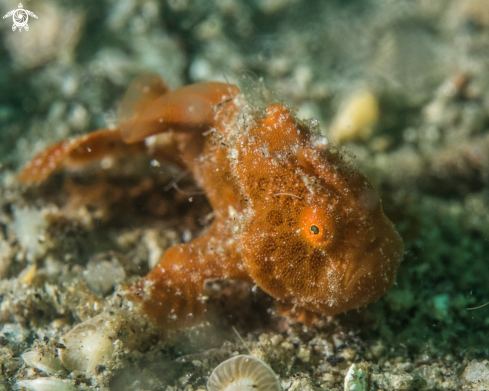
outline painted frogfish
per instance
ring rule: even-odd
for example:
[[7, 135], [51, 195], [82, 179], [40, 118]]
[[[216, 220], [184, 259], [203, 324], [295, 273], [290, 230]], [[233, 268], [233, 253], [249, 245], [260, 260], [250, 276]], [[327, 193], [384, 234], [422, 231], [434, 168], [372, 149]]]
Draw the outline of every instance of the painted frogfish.
[[115, 130], [100, 130], [81, 137], [59, 142], [33, 158], [20, 174], [19, 179], [25, 183], [43, 182], [53, 172], [94, 162], [108, 156], [123, 156], [144, 153], [162, 162], [167, 162], [189, 170], [197, 183], [205, 192], [214, 212], [214, 220], [205, 233], [188, 243], [175, 245], [167, 250], [160, 261], [146, 277], [126, 287], [127, 298], [138, 303], [140, 308], [159, 325], [170, 329], [183, 328], [202, 321], [206, 314], [205, 280], [232, 279], [254, 283], [274, 298], [280, 312], [305, 321], [316, 315], [332, 315], [363, 306], [376, 300], [390, 289], [403, 256], [403, 243], [392, 222], [384, 215], [379, 195], [367, 178], [350, 163], [320, 135], [295, 118], [293, 112], [281, 104], [271, 104], [263, 110], [251, 110], [236, 85], [214, 82], [194, 84], [170, 91], [158, 75], [148, 74], [139, 77], [130, 84], [121, 103], [120, 126]]

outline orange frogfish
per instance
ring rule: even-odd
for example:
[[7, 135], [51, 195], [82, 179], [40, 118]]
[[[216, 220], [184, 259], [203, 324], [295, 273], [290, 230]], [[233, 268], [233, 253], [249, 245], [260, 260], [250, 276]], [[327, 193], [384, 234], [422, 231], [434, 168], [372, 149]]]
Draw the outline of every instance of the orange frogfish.
[[366, 177], [349, 163], [321, 136], [296, 119], [291, 111], [282, 104], [271, 104], [258, 114], [252, 111], [235, 85], [215, 82], [195, 84], [169, 91], [164, 81], [157, 75], [149, 74], [138, 77], [129, 87], [121, 104], [120, 127], [116, 130], [100, 130], [82, 137], [59, 142], [33, 158], [20, 174], [19, 179], [25, 183], [41, 182], [56, 170], [82, 165], [110, 156], [146, 153], [151, 157], [187, 168], [205, 192], [216, 216], [206, 232], [189, 243], [176, 245], [168, 249], [154, 269], [143, 279], [126, 287], [128, 298], [139, 303], [142, 310], [159, 325], [171, 329], [187, 327], [203, 320], [206, 314], [205, 280], [234, 279], [256, 284], [275, 299], [281, 312], [303, 320], [311, 319], [312, 314], [332, 315], [363, 306], [376, 300], [390, 289], [403, 256], [403, 243], [392, 222], [384, 215], [379, 195]]

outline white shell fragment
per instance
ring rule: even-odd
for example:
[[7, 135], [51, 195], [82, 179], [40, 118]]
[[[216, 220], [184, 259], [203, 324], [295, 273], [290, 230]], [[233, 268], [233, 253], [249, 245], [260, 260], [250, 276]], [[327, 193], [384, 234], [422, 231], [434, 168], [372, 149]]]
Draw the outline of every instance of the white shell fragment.
[[88, 262], [86, 268], [83, 272], [83, 278], [91, 290], [98, 295], [106, 296], [112, 292], [115, 286], [122, 283], [126, 277], [125, 271], [117, 259], [109, 255], [109, 260], [96, 257]]
[[341, 143], [359, 139], [368, 140], [372, 134], [373, 126], [377, 123], [379, 116], [379, 106], [377, 98], [368, 90], [359, 90], [351, 95], [342, 106], [331, 128], [330, 133], [332, 140]]
[[345, 378], [344, 387], [344, 391], [367, 391], [367, 370], [362, 368], [356, 364], [352, 364], [349, 369]]
[[49, 357], [45, 356], [38, 352], [33, 350], [34, 351], [28, 351], [22, 354], [22, 358], [29, 366], [37, 369], [46, 373], [50, 375], [63, 371], [61, 364], [57, 358], [53, 357]]
[[40, 378], [32, 380], [23, 380], [16, 382], [17, 386], [23, 387], [29, 390], [34, 391], [77, 391], [77, 388], [70, 383], [59, 379], [51, 378]]
[[113, 337], [116, 333], [120, 325], [115, 318], [105, 313], [103, 313], [93, 318], [87, 320], [77, 326], [63, 337], [62, 341], [66, 348], [57, 350], [61, 360], [64, 366], [71, 371], [80, 371], [88, 374], [93, 372], [98, 365], [108, 366], [112, 361], [114, 353], [114, 344], [115, 340]]
[[218, 366], [214, 370], [210, 376], [207, 385], [208, 391], [277, 391], [281, 390], [277, 377], [271, 368], [264, 362], [254, 357], [246, 355], [239, 355], [223, 362]]
[[27, 251], [27, 258], [32, 261], [44, 255], [47, 249], [47, 244], [42, 238], [48, 226], [48, 222], [47, 218], [48, 214], [47, 209], [39, 210], [35, 208], [25, 208], [14, 208], [14, 220], [13, 229], [20, 243]]

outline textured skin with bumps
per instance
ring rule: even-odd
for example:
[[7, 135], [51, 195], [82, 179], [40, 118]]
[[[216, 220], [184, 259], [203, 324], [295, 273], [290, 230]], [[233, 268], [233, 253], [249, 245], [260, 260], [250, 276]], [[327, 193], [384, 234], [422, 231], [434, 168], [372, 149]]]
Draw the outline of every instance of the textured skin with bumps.
[[[255, 283], [276, 299], [281, 312], [305, 321], [313, 320], [315, 314], [332, 315], [363, 306], [376, 300], [392, 286], [403, 254], [403, 244], [394, 226], [383, 213], [379, 196], [367, 178], [306, 127], [300, 124], [285, 106], [275, 103], [266, 108], [263, 118], [249, 115], [236, 86], [222, 83], [205, 83], [192, 85], [168, 92], [165, 83], [155, 75], [144, 75], [133, 82], [126, 93], [121, 108], [121, 131], [102, 130], [74, 140], [60, 142], [34, 158], [18, 177], [25, 182], [40, 182], [55, 170], [111, 155], [144, 152], [166, 161], [189, 168], [201, 188], [205, 191], [215, 213], [215, 219], [205, 234], [189, 243], [174, 246], [166, 252], [159, 263], [143, 280], [128, 287], [128, 298], [139, 302], [143, 310], [160, 325], [169, 328], [183, 328], [197, 323], [205, 317], [206, 299], [203, 288], [205, 280], [230, 278]], [[96, 138], [100, 141], [93, 156], [87, 149]], [[158, 141], [158, 135], [165, 133], [164, 141]], [[154, 135], [153, 143], [146, 142], [148, 137]]]

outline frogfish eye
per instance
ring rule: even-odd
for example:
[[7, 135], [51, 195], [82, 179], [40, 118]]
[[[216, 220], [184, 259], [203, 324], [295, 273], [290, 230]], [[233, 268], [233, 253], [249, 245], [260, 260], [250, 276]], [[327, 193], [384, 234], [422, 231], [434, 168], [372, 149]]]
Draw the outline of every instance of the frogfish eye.
[[300, 220], [300, 231], [302, 235], [308, 242], [314, 246], [322, 246], [328, 244], [333, 237], [334, 229], [334, 225], [333, 220], [325, 210], [315, 207], [307, 208], [301, 213]]

